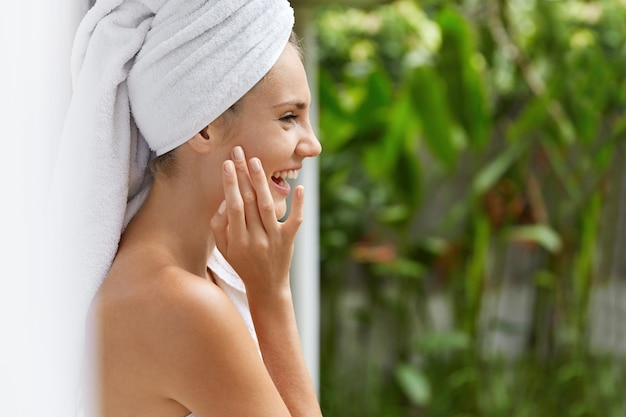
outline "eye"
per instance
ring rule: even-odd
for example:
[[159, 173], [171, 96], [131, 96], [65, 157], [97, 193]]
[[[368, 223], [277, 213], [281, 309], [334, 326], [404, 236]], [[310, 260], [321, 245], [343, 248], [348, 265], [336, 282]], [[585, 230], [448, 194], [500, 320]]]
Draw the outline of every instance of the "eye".
[[294, 114], [290, 113], [281, 117], [279, 120], [285, 123], [292, 123], [298, 116]]

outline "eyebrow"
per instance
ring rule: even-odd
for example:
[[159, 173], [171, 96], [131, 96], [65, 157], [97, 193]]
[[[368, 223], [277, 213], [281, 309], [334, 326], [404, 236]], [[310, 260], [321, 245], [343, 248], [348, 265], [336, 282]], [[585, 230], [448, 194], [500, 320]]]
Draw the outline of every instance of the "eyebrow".
[[296, 100], [290, 100], [292, 101], [287, 101], [276, 104], [271, 107], [275, 107], [273, 108], [288, 106], [294, 106], [298, 108], [299, 109], [304, 109], [308, 106], [304, 102]]

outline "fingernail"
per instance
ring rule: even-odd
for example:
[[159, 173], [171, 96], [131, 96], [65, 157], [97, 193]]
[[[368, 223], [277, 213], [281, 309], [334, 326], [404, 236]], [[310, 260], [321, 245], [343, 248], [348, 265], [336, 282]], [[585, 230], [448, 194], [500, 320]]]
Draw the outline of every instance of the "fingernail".
[[237, 146], [238, 147], [235, 147], [233, 151], [234, 159], [240, 161], [244, 160], [244, 155], [243, 151], [241, 147]]
[[259, 172], [261, 171], [261, 167], [260, 160], [257, 158], [252, 158], [250, 161], [251, 168], [253, 172]]
[[226, 173], [231, 174], [235, 173], [234, 172], [234, 166], [232, 161], [228, 160], [227, 160], [224, 165], [224, 169]]
[[218, 213], [221, 214], [223, 214], [224, 213], [226, 208], [226, 203], [224, 199], [220, 205], [218, 209]]

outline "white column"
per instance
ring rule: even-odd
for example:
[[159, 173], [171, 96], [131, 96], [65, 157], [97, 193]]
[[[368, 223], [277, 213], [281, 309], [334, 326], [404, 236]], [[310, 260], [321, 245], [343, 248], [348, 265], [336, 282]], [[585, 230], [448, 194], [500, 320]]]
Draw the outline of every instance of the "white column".
[[3, 57], [0, 69], [0, 117], [2, 129], [2, 162], [0, 166], [0, 187], [3, 196], [0, 211], [1, 249], [0, 257], [0, 326], [2, 330], [0, 348], [0, 414], [8, 416], [71, 416], [77, 395], [70, 387], [68, 364], [76, 361], [71, 355], [72, 349], [66, 337], [67, 300], [62, 300], [63, 284], [49, 275], [40, 245], [44, 209], [54, 157], [59, 141], [65, 111], [71, 93], [69, 58], [73, 34], [82, 14], [87, 8], [87, 0], [36, 0], [26, 1], [8, 0], [0, 3], [0, 48]]
[[[319, 184], [317, 159], [310, 159], [305, 160], [298, 182], [305, 186], [305, 204], [304, 211], [305, 219], [297, 237], [291, 274], [295, 308], [299, 331], [306, 361], [316, 389], [319, 393], [319, 302], [320, 298], [319, 285]], [[316, 44], [312, 10], [305, 7], [296, 8], [296, 32], [303, 41], [306, 68], [312, 97], [310, 115], [314, 130], [317, 132], [318, 120], [317, 78], [316, 65]]]

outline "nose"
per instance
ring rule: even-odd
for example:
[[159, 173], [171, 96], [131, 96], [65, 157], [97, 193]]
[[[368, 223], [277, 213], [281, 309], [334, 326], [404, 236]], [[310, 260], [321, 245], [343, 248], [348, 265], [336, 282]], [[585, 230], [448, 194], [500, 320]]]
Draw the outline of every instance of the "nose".
[[309, 125], [303, 129], [299, 142], [296, 148], [296, 153], [301, 156], [306, 157], [314, 157], [320, 154], [322, 150], [321, 144], [315, 134], [311, 126]]

